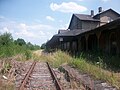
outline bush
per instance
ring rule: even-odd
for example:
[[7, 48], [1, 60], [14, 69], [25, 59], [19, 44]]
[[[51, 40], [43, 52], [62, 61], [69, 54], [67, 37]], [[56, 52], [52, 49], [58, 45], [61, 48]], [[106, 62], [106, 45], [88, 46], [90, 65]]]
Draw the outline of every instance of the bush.
[[25, 59], [27, 60], [31, 58], [32, 56], [32, 54], [30, 50], [26, 50], [25, 53]]
[[26, 59], [28, 59], [32, 56], [31, 55], [29, 50], [35, 50], [40, 49], [40, 46], [31, 44], [30, 42], [26, 44], [27, 43], [23, 40], [25, 39], [19, 39], [18, 37], [18, 39], [14, 41], [11, 34], [9, 33], [5, 33], [1, 35], [0, 36], [0, 58], [3, 57], [9, 57], [19, 54], [25, 54]]

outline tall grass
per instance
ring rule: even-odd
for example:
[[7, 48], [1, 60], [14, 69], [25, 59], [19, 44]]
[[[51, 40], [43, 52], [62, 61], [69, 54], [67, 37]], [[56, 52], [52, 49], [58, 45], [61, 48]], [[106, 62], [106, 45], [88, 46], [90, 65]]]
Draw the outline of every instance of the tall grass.
[[70, 61], [71, 63], [72, 57], [68, 56], [70, 55], [66, 53], [59, 50], [60, 51], [58, 51], [54, 53], [45, 54], [47, 53], [38, 54], [41, 52], [35, 53], [33, 53], [33, 59], [40, 61], [48, 62], [54, 67], [58, 67], [63, 64], [68, 64]]
[[103, 68], [99, 65], [101, 64], [96, 64], [96, 65], [90, 62], [88, 62], [85, 60], [81, 58], [74, 58], [76, 59], [72, 60], [72, 62], [68, 64], [71, 66], [78, 69], [80, 72], [86, 73], [93, 76], [93, 78], [100, 80], [105, 81], [111, 84], [112, 85], [120, 88], [119, 85], [120, 87], [120, 82], [118, 80], [120, 79], [116, 78], [116, 77], [115, 73], [111, 71], [109, 71], [102, 69]]
[[30, 42], [27, 43], [23, 40], [25, 39], [19, 39], [19, 38], [16, 40], [13, 39], [11, 34], [9, 33], [2, 33], [4, 34], [0, 34], [0, 58], [9, 57], [14, 56], [18, 54], [22, 54], [26, 56], [26, 59], [29, 59], [31, 57], [30, 54], [30, 50], [35, 50], [40, 49], [40, 46], [31, 44]]
[[81, 55], [77, 57], [81, 57], [87, 60], [87, 61], [91, 61], [92, 63], [101, 62], [102, 62], [102, 66], [105, 66], [102, 68], [107, 68], [108, 69], [109, 68], [118, 70], [117, 69], [119, 70], [120, 68], [120, 56], [117, 55], [115, 56], [104, 53], [98, 52], [89, 52], [85, 53], [87, 52], [83, 52], [80, 54]]

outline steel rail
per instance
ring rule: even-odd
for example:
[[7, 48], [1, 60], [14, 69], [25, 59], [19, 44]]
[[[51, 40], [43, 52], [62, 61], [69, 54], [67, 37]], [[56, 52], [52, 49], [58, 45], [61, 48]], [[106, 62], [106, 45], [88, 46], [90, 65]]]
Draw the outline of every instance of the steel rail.
[[49, 70], [53, 79], [54, 82], [57, 90], [63, 90], [57, 78], [55, 73], [51, 67], [50, 66], [48, 62], [46, 62]]
[[31, 66], [29, 70], [25, 76], [18, 90], [24, 90], [24, 89], [29, 77], [33, 70], [36, 64], [36, 62], [34, 61]]

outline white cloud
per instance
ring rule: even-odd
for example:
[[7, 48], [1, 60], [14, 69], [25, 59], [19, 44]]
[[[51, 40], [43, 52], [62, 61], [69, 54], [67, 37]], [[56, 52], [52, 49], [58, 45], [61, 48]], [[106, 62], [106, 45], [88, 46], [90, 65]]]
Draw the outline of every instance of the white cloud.
[[0, 19], [4, 19], [5, 17], [0, 15]]
[[19, 26], [21, 30], [27, 30], [27, 25], [23, 23], [21, 23], [17, 25]]
[[68, 29], [69, 23], [67, 23], [63, 25], [60, 25], [60, 29]]
[[64, 2], [61, 4], [51, 3], [50, 6], [51, 10], [54, 11], [58, 11], [66, 13], [76, 13], [83, 12], [87, 11], [87, 8], [78, 4], [74, 2], [67, 2], [69, 3]]
[[107, 2], [111, 0], [102, 0], [103, 2]]
[[4, 27], [3, 30], [5, 32], [9, 32], [9, 29], [6, 27]]
[[36, 24], [28, 26], [28, 29], [41, 30], [47, 30], [49, 27], [50, 31], [53, 27], [49, 25], [43, 24]]
[[4, 29], [0, 29], [1, 33], [7, 32], [11, 32], [10, 31], [7, 27], [2, 28]]
[[45, 42], [53, 36], [53, 34], [55, 34], [53, 31], [56, 29], [54, 28], [50, 25], [44, 24], [35, 23], [31, 24], [23, 23], [24, 22], [19, 23], [15, 21], [10, 20], [4, 21], [6, 20], [2, 20], [0, 23], [0, 33], [9, 32], [11, 33], [14, 39], [21, 38], [22, 38], [26, 41], [28, 42], [28, 41], [34, 44], [38, 44], [39, 45]]
[[46, 16], [46, 19], [49, 20], [54, 21], [55, 19], [54, 18], [50, 16]]
[[75, 0], [78, 1], [84, 1], [82, 0]]
[[30, 37], [28, 38], [32, 37], [36, 37], [37, 36], [32, 33], [33, 32], [28, 31], [28, 27], [25, 23], [21, 23], [16, 26], [19, 28], [16, 28], [20, 30], [15, 33], [15, 35], [22, 37], [20, 36]]
[[24, 23], [19, 23], [21, 24], [17, 24], [19, 25], [17, 26], [20, 31], [15, 33], [15, 34], [19, 36], [23, 36], [31, 38], [38, 38], [46, 36], [46, 30], [48, 30], [48, 27], [50, 31], [52, 28], [52, 26], [48, 25], [40, 24], [28, 25]]

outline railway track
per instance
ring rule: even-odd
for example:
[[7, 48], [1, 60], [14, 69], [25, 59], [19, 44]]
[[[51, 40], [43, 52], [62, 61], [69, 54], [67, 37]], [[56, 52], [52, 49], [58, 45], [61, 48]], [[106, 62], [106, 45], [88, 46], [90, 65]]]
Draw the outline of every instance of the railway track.
[[20, 73], [22, 74], [18, 74], [16, 77], [16, 83], [15, 81], [16, 85], [16, 90], [62, 90], [61, 86], [60, 85], [54, 72], [48, 63], [40, 62], [35, 62], [35, 61], [28, 64], [26, 64], [23, 66], [24, 68]]

